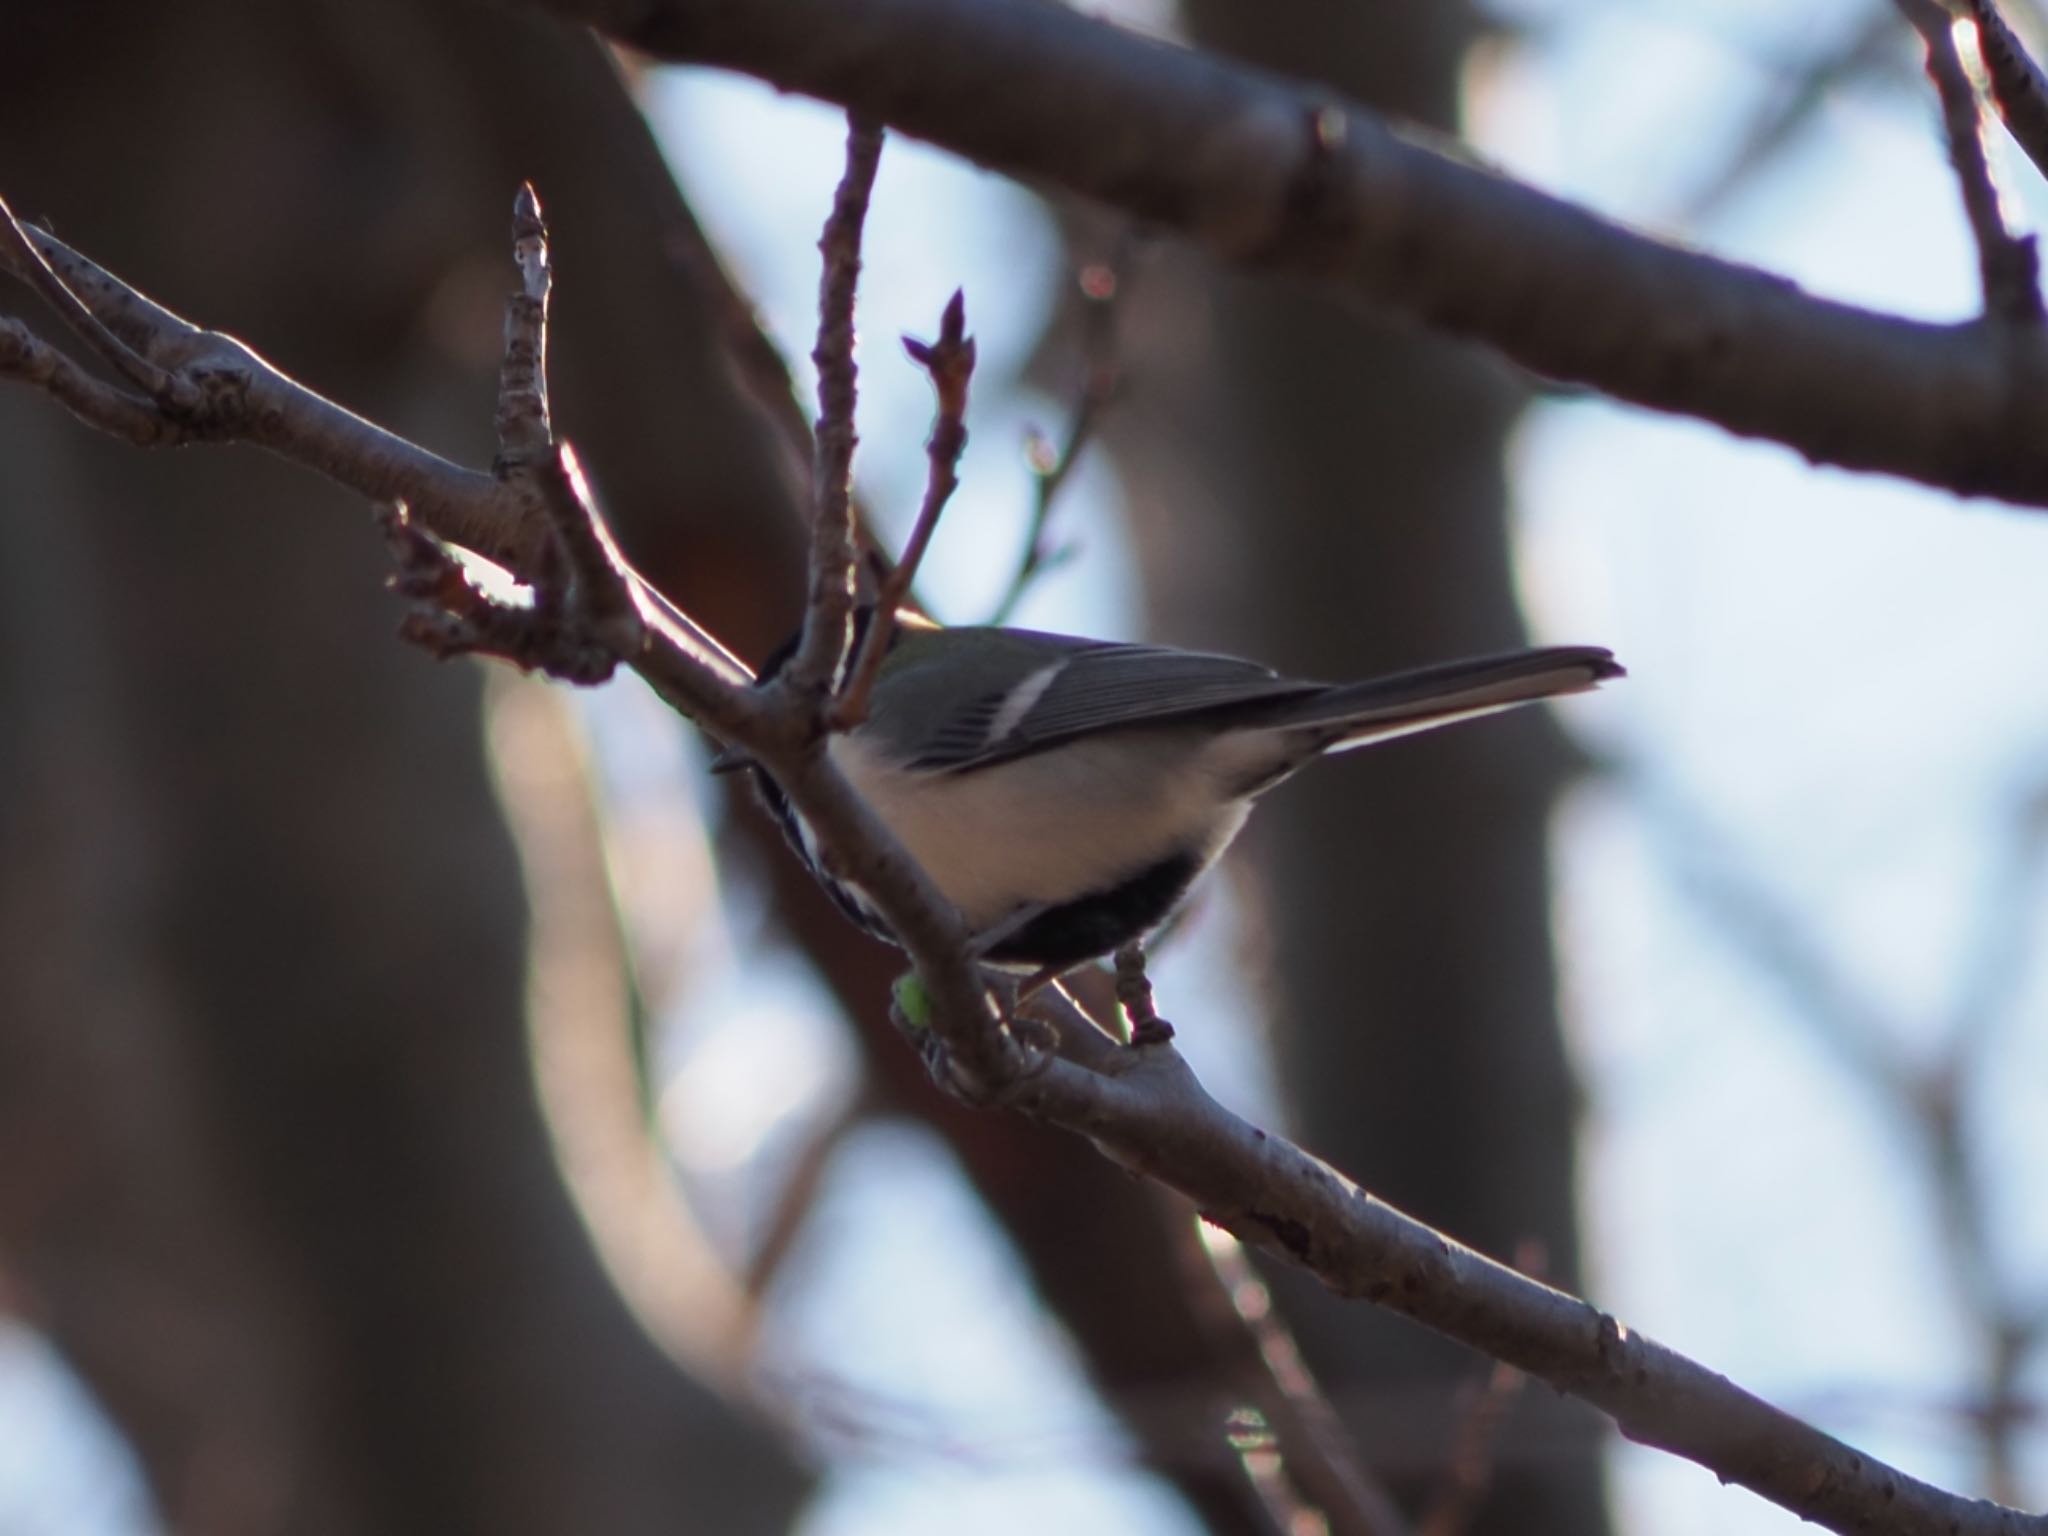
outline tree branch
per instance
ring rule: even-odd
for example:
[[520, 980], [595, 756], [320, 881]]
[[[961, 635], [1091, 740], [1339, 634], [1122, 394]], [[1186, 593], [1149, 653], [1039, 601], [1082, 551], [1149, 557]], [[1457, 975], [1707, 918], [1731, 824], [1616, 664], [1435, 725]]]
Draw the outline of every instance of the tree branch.
[[964, 295], [957, 290], [943, 312], [939, 337], [929, 344], [907, 336], [902, 339], [910, 357], [926, 370], [936, 393], [936, 412], [927, 445], [928, 482], [918, 516], [898, 562], [879, 583], [874, 611], [848, 669], [831, 721], [833, 729], [850, 730], [866, 718], [869, 694], [888, 649], [899, 607], [906, 599], [937, 523], [958, 484], [957, 467], [968, 437], [965, 421], [968, 389], [976, 359], [975, 343], [965, 335]]
[[[45, 231], [20, 223], [0, 202], [0, 225], [22, 237], [20, 245], [0, 239], [0, 264], [21, 275], [20, 249], [32, 248], [90, 316], [180, 382], [175, 399], [194, 401], [187, 409], [162, 398], [147, 402], [159, 415], [153, 432], [143, 432], [135, 413], [142, 400], [96, 383], [73, 364], [41, 368], [0, 366], [0, 372], [42, 386], [93, 426], [129, 425], [120, 435], [142, 447], [242, 441], [257, 444], [329, 477], [375, 501], [404, 500], [415, 517], [438, 535], [510, 567], [531, 555], [536, 530], [519, 525], [522, 509], [507, 499], [491, 476], [462, 468], [352, 413], [290, 379], [231, 336], [200, 328], [149, 300]], [[31, 359], [46, 342], [15, 348], [15, 355]], [[7, 334], [25, 333], [10, 319]]]
[[544, 0], [547, 5], [665, 59], [743, 69], [780, 87], [853, 107], [998, 171], [1064, 187], [1191, 238], [1230, 262], [1309, 275], [1339, 294], [1488, 345], [1533, 372], [1791, 446], [1815, 462], [1886, 472], [1957, 491], [2048, 507], [2048, 340], [2037, 334], [1989, 339], [1982, 325], [1929, 325], [1817, 298], [1783, 278], [1656, 240], [1476, 165], [1431, 137], [1391, 128], [1362, 107], [1207, 55], [1149, 40], [1043, 0], [870, 0], [855, 9], [826, 0]]
[[1976, 25], [1979, 47], [2000, 113], [2009, 133], [2039, 172], [2048, 177], [2048, 79], [2004, 19], [1994, 0], [1962, 0], [1962, 7]]
[[1331, 1536], [1416, 1536], [1390, 1495], [1365, 1469], [1351, 1444], [1348, 1431], [1316, 1381], [1258, 1273], [1235, 1238], [1215, 1227], [1190, 1225], [1188, 1243], [1217, 1286], [1235, 1338], [1221, 1342], [1231, 1355], [1250, 1354], [1242, 1372], [1253, 1381], [1250, 1393], [1274, 1440], [1288, 1480], [1324, 1517]]
[[1113, 1160], [1182, 1191], [1215, 1223], [1251, 1244], [1307, 1269], [1341, 1295], [1363, 1298], [1412, 1318], [1603, 1410], [1628, 1438], [1690, 1459], [1827, 1529], [1847, 1533], [1883, 1531], [1893, 1536], [2044, 1536], [2048, 1520], [1947, 1493], [1863, 1455], [1584, 1302], [1509, 1269], [1381, 1202], [1287, 1141], [1251, 1126], [1211, 1099], [1170, 1046], [1122, 1053], [1123, 1070], [1100, 1071], [1052, 1057], [1001, 1095], [1001, 1102], [1087, 1135]]
[[819, 245], [823, 259], [818, 337], [812, 356], [818, 371], [819, 418], [816, 425], [809, 595], [801, 641], [777, 682], [791, 693], [817, 696], [830, 689], [849, 649], [855, 560], [851, 512], [851, 463], [857, 443], [855, 419], [857, 368], [854, 356], [854, 300], [861, 263], [861, 239], [884, 136], [880, 124], [849, 114], [845, 169]]
[[1982, 116], [1975, 91], [1957, 48], [1950, 12], [1936, 0], [1894, 0], [1898, 8], [1921, 36], [1926, 50], [1925, 69], [1937, 92], [1949, 156], [1977, 253], [1985, 315], [2014, 324], [2035, 324], [2042, 318], [2038, 263], [2034, 240], [2015, 236], [2006, 226], [1982, 133]]
[[1118, 240], [1112, 259], [1083, 265], [1072, 287], [1079, 296], [1083, 378], [1070, 411], [1063, 436], [1057, 445], [1034, 429], [1027, 442], [1027, 457], [1035, 480], [1032, 512], [1019, 565], [987, 622], [1006, 624], [1034, 582], [1069, 559], [1078, 547], [1070, 541], [1053, 542], [1050, 522], [1055, 504], [1121, 386], [1117, 328], [1118, 307], [1126, 301], [1136, 269], [1137, 235], [1127, 229]]
[[[487, 650], [582, 681], [627, 663], [678, 708], [764, 764], [811, 827], [826, 858], [870, 898], [915, 964], [931, 1006], [929, 1039], [942, 1082], [980, 1101], [1001, 1104], [1087, 1137], [1110, 1158], [1185, 1194], [1217, 1225], [1310, 1271], [1335, 1290], [1397, 1311], [1604, 1409], [1631, 1438], [1675, 1452], [1839, 1533], [1881, 1530], [1906, 1536], [2048, 1536], [2048, 1521], [1945, 1493], [1860, 1454], [1580, 1301], [1492, 1261], [1373, 1198], [1303, 1151], [1240, 1120], [1209, 1097], [1170, 1045], [1124, 1048], [1075, 1011], [1054, 1013], [1055, 1049], [1024, 1039], [997, 1008], [959, 918], [822, 753], [829, 697], [749, 687], [747, 674], [665, 606], [621, 560], [567, 448], [555, 443], [525, 482], [458, 471], [311, 394], [231, 339], [195, 330], [35, 231], [30, 233], [66, 282], [96, 313], [118, 301], [128, 344], [172, 371], [226, 362], [236, 406], [213, 422], [213, 438], [253, 440], [352, 486], [385, 483], [398, 463], [429, 489], [462, 486], [482, 528], [500, 531], [537, 508], [542, 535], [512, 567], [534, 590], [531, 605], [494, 601], [469, 583], [452, 551], [399, 515], [400, 583], [442, 649]], [[846, 596], [844, 585], [819, 581], [808, 621]], [[276, 420], [253, 419], [247, 401], [275, 402]], [[1036, 1006], [1058, 1009], [1064, 995], [1047, 991]]]

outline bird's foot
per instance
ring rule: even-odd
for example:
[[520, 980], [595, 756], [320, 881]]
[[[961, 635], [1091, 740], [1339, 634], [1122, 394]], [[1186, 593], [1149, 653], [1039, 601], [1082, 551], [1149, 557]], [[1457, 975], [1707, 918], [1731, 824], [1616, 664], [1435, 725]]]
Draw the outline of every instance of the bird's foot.
[[1130, 1026], [1129, 1043], [1134, 1048], [1167, 1044], [1176, 1036], [1173, 1026], [1158, 1015], [1151, 984], [1146, 972], [1144, 951], [1140, 944], [1132, 943], [1116, 950], [1113, 959], [1116, 982], [1116, 996]]

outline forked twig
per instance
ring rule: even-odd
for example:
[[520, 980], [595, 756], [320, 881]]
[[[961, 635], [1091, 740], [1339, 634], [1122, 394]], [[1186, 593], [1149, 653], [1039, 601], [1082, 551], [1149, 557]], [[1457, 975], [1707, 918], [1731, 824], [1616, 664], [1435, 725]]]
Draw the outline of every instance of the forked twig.
[[1126, 231], [1109, 262], [1089, 262], [1076, 274], [1075, 288], [1081, 298], [1083, 380], [1058, 446], [1034, 430], [1026, 445], [1027, 458], [1034, 477], [1033, 507], [1022, 557], [1006, 591], [994, 607], [989, 623], [1006, 624], [1033, 583], [1071, 558], [1076, 545], [1051, 540], [1051, 520], [1055, 504], [1121, 387], [1122, 377], [1118, 347], [1118, 317], [1135, 277], [1138, 237]]

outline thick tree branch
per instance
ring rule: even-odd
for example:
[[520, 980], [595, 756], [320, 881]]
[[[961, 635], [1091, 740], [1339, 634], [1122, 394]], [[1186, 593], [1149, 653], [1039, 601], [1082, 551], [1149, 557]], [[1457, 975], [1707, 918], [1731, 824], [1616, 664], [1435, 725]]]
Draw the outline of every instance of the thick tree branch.
[[1967, 1533], [2043, 1536], [2048, 1520], [1950, 1494], [1876, 1462], [1581, 1301], [1496, 1263], [1376, 1199], [1300, 1149], [1243, 1121], [1211, 1099], [1170, 1047], [1120, 1053], [1124, 1070], [1093, 1070], [1066, 1059], [1048, 1059], [1002, 1094], [1000, 1101], [1091, 1137], [1106, 1156], [1183, 1192], [1213, 1221], [1246, 1241], [1308, 1269], [1339, 1294], [1370, 1300], [1443, 1332], [1605, 1411], [1628, 1438], [1685, 1457], [1832, 1531], [1915, 1536], [1963, 1536]]
[[2048, 343], [2039, 334], [1991, 339], [1985, 326], [1919, 323], [1813, 297], [1783, 278], [1656, 240], [1468, 162], [1451, 146], [1388, 126], [1360, 107], [1216, 58], [1139, 37], [1044, 0], [870, 0], [856, 8], [819, 0], [550, 0], [550, 7], [666, 59], [726, 66], [861, 111], [994, 169], [1065, 187], [1192, 238], [1231, 262], [1308, 274], [1344, 295], [1486, 344], [1533, 372], [1791, 446], [1815, 462], [1890, 473], [1965, 493], [2048, 507]]
[[[485, 598], [440, 541], [396, 518], [403, 590], [422, 608], [440, 648], [487, 650], [582, 681], [625, 663], [680, 709], [764, 764], [812, 828], [827, 859], [866, 893], [914, 961], [931, 1005], [929, 1040], [949, 1086], [1086, 1136], [1110, 1158], [1185, 1194], [1216, 1224], [1310, 1271], [1333, 1289], [1395, 1310], [1604, 1409], [1630, 1437], [1676, 1452], [1834, 1531], [1937, 1536], [2048, 1536], [2048, 1521], [1945, 1493], [1865, 1457], [1578, 1300], [1501, 1266], [1371, 1197], [1301, 1150], [1242, 1121], [1208, 1096], [1170, 1045], [1124, 1048], [1074, 1011], [1053, 1014], [1054, 1049], [1012, 1030], [970, 954], [966, 930], [957, 915], [822, 754], [830, 697], [750, 687], [746, 673], [669, 609], [623, 563], [566, 448], [557, 442], [527, 474], [474, 478], [482, 527], [499, 528], [529, 513], [545, 535], [513, 568], [535, 591], [530, 606]], [[373, 428], [286, 379], [237, 342], [200, 331], [115, 284], [127, 344], [168, 370], [190, 366], [181, 352], [230, 361], [235, 398], [279, 403], [280, 417], [259, 427], [237, 406], [213, 435], [254, 440], [354, 487], [378, 482], [391, 462], [412, 465], [423, 485], [443, 485], [432, 457]], [[107, 277], [47, 237], [30, 234], [97, 315]], [[812, 624], [844, 588], [815, 583]]]

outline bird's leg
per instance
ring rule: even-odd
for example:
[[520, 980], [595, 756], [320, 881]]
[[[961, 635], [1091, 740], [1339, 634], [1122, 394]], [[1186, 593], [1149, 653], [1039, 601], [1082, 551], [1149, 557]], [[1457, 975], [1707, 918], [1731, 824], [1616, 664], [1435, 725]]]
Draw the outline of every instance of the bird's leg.
[[1060, 979], [1070, 967], [1064, 965], [1045, 966], [1031, 973], [1018, 983], [1016, 991], [1016, 1001], [1022, 1004], [1048, 985]]
[[1116, 996], [1130, 1024], [1130, 1044], [1135, 1047], [1164, 1044], [1175, 1038], [1173, 1026], [1157, 1014], [1153, 990], [1146, 972], [1144, 952], [1141, 943], [1133, 942], [1116, 950], [1113, 959], [1116, 981]]

